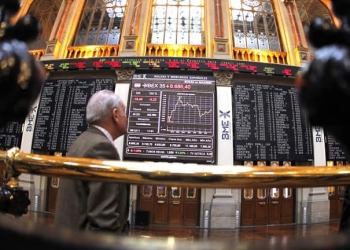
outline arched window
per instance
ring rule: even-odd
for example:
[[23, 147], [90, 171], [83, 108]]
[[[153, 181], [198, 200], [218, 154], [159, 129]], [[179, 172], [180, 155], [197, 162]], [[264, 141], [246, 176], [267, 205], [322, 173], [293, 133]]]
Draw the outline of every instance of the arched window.
[[42, 32], [35, 42], [29, 43], [29, 50], [46, 49], [46, 42], [48, 41], [59, 11], [59, 9], [63, 1], [64, 0], [35, 0], [32, 4], [28, 12], [30, 14], [37, 18], [42, 27]]
[[265, 50], [281, 51], [280, 43], [276, 21], [272, 0], [230, 0], [230, 10], [232, 21], [234, 44], [235, 47]]
[[101, 44], [99, 45], [112, 44], [119, 44], [120, 40], [123, 23], [126, 9], [127, 5], [127, 0], [87, 0], [83, 11], [79, 27], [76, 36], [74, 44], [75, 46], [86, 45], [94, 45]]
[[[332, 20], [331, 13], [327, 7], [326, 8], [325, 4], [318, 0], [308, 1], [296, 0], [295, 2], [297, 7], [304, 30], [306, 37], [308, 32], [309, 26], [311, 22], [314, 18], [319, 17], [324, 18], [324, 19], [329, 21], [329, 23], [332, 23]], [[313, 47], [309, 44], [309, 51], [310, 55], [313, 55], [315, 51]]]
[[149, 42], [153, 44], [186, 44], [199, 45], [203, 44], [203, 0], [154, 0], [153, 5], [152, 19]]

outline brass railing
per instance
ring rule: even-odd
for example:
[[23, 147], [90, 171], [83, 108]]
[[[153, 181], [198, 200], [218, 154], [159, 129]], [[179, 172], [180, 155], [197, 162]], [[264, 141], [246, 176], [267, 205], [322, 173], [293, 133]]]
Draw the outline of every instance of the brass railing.
[[[10, 175], [17, 176], [21, 173], [35, 174], [49, 176], [67, 176], [92, 180], [125, 182], [136, 184], [147, 184], [158, 183], [203, 187], [221, 187], [225, 188], [248, 187], [288, 186], [295, 187], [341, 185], [350, 183], [350, 166], [338, 166], [330, 167], [326, 166], [270, 167], [225, 166], [165, 163], [145, 163], [125, 161], [108, 161], [95, 159], [62, 157], [23, 153], [17, 148], [13, 148], [7, 151], [0, 151], [0, 172], [6, 172]], [[238, 242], [233, 239], [217, 240], [204, 240], [191, 242], [185, 239], [177, 239], [173, 237], [153, 237], [147, 238], [140, 236], [119, 237], [112, 234], [98, 234], [91, 232], [78, 232], [58, 227], [54, 228], [43, 224], [37, 224], [29, 220], [19, 220], [0, 214], [0, 235], [3, 244], [10, 245], [15, 249], [21, 247], [25, 244], [35, 248], [45, 246], [50, 249], [91, 249], [98, 250], [103, 249], [118, 250], [153, 249], [164, 250], [168, 249], [177, 250], [184, 249], [203, 250], [222, 249], [220, 250], [237, 249], [251, 250], [256, 249], [282, 249], [292, 250], [311, 249], [315, 250], [336, 249], [350, 249], [350, 243], [347, 234], [336, 234], [320, 237], [295, 238], [286, 243], [284, 238], [274, 240], [273, 248], [268, 244], [263, 247], [261, 242], [254, 241]]]
[[310, 187], [340, 185], [346, 185], [350, 183], [350, 166], [318, 166], [262, 167], [256, 166], [208, 165], [195, 164], [143, 162], [123, 161], [115, 161], [83, 158], [61, 157], [24, 153], [17, 148], [13, 148], [7, 151], [0, 151], [0, 158], [5, 164], [0, 165], [0, 169], [9, 173], [8, 176], [11, 177], [11, 173], [25, 173], [39, 175], [61, 177], [66, 176], [83, 179], [116, 182], [121, 182], [133, 184], [158, 184], [184, 186], [190, 187], [225, 188], [264, 187]]

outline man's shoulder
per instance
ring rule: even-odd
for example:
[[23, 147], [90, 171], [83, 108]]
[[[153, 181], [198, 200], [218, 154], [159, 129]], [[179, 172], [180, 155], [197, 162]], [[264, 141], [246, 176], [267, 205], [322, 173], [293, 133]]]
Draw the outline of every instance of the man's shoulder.
[[99, 138], [101, 139], [106, 138], [107, 140], [107, 137], [98, 129], [94, 127], [90, 127], [79, 135], [76, 140], [80, 140], [86, 138]]
[[113, 145], [109, 140], [102, 132], [95, 128], [96, 129], [89, 129], [85, 131], [80, 135], [77, 138], [72, 144], [70, 147], [68, 153], [67, 151], [67, 156], [80, 157], [87, 157], [85, 156], [96, 158], [92, 156], [94, 156], [100, 152], [98, 151], [106, 151], [110, 152], [114, 154], [116, 149]]

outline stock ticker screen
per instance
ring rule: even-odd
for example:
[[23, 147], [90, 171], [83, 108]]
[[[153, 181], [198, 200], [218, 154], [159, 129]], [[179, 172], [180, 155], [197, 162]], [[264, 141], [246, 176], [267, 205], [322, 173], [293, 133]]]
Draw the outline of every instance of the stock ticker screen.
[[216, 107], [215, 78], [207, 76], [175, 75], [137, 74], [133, 77], [129, 95], [128, 116], [128, 132], [125, 138], [124, 160], [141, 160], [211, 164], [216, 164], [216, 148], [215, 127]]
[[325, 138], [326, 146], [325, 144], [326, 154], [326, 160], [329, 161], [348, 161], [350, 160], [350, 156], [346, 153], [345, 149], [339, 141], [331, 134], [326, 131], [325, 132]]
[[19, 148], [21, 147], [22, 135], [22, 129], [24, 121], [23, 122], [23, 123], [13, 121], [15, 122], [10, 122], [8, 123], [4, 126], [0, 128], [0, 148], [2, 149], [6, 149], [14, 147], [18, 147]]
[[296, 161], [311, 161], [313, 156], [312, 129], [306, 117], [302, 115], [295, 87], [291, 86], [287, 86], [241, 82], [236, 82], [234, 90], [235, 135], [235, 160], [250, 160], [255, 161], [259, 160], [274, 161], [281, 161], [285, 160]]
[[114, 79], [110, 78], [86, 78], [82, 79], [48, 79], [44, 84], [40, 99], [32, 143], [32, 149], [37, 151], [52, 152], [62, 152], [64, 153], [68, 151], [72, 143], [82, 132], [86, 130], [88, 126], [85, 119], [86, 115], [86, 106], [89, 98], [97, 91], [104, 89], [114, 90]]

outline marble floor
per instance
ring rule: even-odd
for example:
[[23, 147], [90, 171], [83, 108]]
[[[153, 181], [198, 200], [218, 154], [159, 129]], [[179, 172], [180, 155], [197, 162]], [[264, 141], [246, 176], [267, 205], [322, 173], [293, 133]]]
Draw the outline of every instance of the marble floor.
[[[277, 225], [248, 227], [242, 227], [238, 229], [214, 229], [192, 228], [182, 227], [150, 226], [131, 226], [130, 235], [145, 238], [152, 238], [156, 239], [172, 237], [171, 238], [184, 240], [193, 242], [198, 241], [224, 241], [228, 239], [236, 244], [252, 243], [257, 244], [263, 243], [265, 246], [284, 245], [290, 245], [296, 241], [310, 239], [327, 239], [325, 238], [338, 235], [338, 230], [339, 220], [333, 220], [333, 221], [308, 225]], [[28, 214], [22, 215], [23, 219], [27, 218], [36, 222], [43, 223], [49, 226], [53, 224], [54, 215], [49, 213], [42, 213], [28, 212]]]
[[180, 238], [192, 240], [223, 240], [228, 239], [240, 242], [256, 240], [263, 240], [272, 244], [278, 239], [286, 242], [295, 240], [296, 239], [318, 236], [322, 237], [337, 234], [339, 221], [338, 220], [325, 223], [321, 223], [310, 225], [275, 225], [269, 226], [247, 227], [236, 229], [206, 229], [194, 228], [154, 226], [144, 227], [135, 226], [131, 228], [130, 235], [137, 235], [147, 237], [167, 237], [171, 236], [176, 238]]
[[260, 250], [264, 249], [273, 250], [331, 250], [350, 249], [350, 239], [349, 234], [338, 234], [338, 228], [339, 220], [308, 225], [278, 225], [247, 227], [243, 227], [236, 229], [210, 229], [167, 226], [138, 226], [132, 225], [128, 236], [117, 236], [113, 234], [100, 234], [92, 232], [78, 232], [67, 230], [59, 230], [53, 227], [54, 215], [49, 213], [30, 212], [26, 214], [12, 219], [9, 215], [0, 216], [0, 242], [11, 244], [14, 249], [21, 248], [23, 244], [39, 249], [62, 250], [131, 250], [141, 250], [145, 249], [160, 250], [237, 250]]

